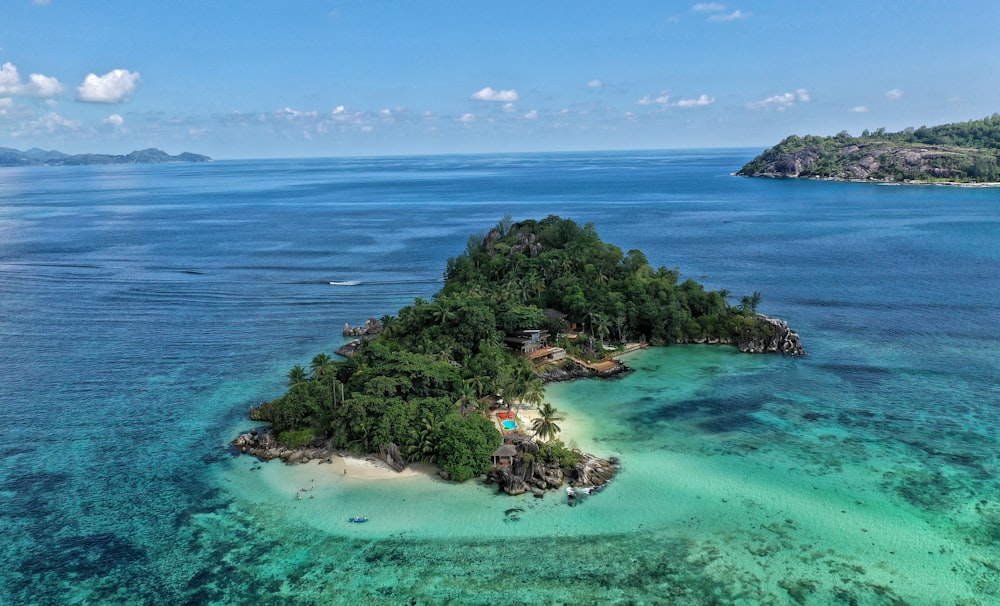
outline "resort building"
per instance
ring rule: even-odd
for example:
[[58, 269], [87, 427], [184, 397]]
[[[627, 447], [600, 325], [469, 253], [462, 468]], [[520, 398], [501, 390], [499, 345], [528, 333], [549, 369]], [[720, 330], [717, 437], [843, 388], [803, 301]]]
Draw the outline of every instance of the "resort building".
[[521, 330], [507, 335], [505, 342], [510, 349], [523, 355], [528, 355], [544, 347], [549, 336], [549, 332], [545, 330], [533, 329], [531, 330]]
[[505, 443], [498, 448], [492, 455], [492, 462], [495, 467], [507, 467], [513, 464], [514, 457], [517, 453], [516, 447], [510, 444]]

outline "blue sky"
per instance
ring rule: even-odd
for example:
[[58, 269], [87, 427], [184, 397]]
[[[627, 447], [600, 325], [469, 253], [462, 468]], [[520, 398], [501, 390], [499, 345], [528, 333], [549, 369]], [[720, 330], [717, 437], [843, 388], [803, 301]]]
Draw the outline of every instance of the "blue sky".
[[123, 153], [148, 147], [203, 153], [219, 158], [298, 157], [487, 152], [730, 147], [767, 147], [789, 134], [833, 134], [885, 127], [890, 130], [980, 118], [1000, 111], [1000, 3], [995, 0], [882, 2], [725, 1], [719, 2], [545, 0], [541, 1], [289, 0], [230, 1], [4, 0], [0, 29], [0, 147], [58, 149], [65, 152]]

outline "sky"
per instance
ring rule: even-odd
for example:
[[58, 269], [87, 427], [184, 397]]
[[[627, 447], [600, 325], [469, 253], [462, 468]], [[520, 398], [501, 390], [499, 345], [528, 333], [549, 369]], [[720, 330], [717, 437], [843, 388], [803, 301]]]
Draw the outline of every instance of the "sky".
[[154, 146], [173, 154], [188, 151], [222, 159], [638, 149], [765, 148], [792, 134], [828, 135], [884, 127], [890, 130], [978, 119], [1000, 112], [1000, 3], [995, 0], [824, 1], [740, 0], [723, 2], [547, 0], [493, 2], [424, 0], [171, 0], [167, 3], [124, 0], [1, 0], [0, 5], [0, 147], [56, 149], [68, 153], [125, 153]]

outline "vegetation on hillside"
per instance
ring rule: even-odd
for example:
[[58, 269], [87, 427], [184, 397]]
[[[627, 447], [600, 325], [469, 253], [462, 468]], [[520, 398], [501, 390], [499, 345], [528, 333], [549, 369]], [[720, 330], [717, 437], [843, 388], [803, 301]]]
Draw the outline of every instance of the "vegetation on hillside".
[[[502, 435], [481, 413], [488, 405], [483, 396], [500, 395], [508, 402], [543, 403], [543, 387], [528, 359], [514, 354], [505, 346], [505, 335], [521, 329], [548, 329], [552, 335], [566, 335], [574, 323], [581, 329], [575, 339], [560, 342], [578, 356], [604, 356], [603, 342], [648, 341], [662, 345], [699, 338], [729, 339], [741, 332], [767, 330], [753, 319], [760, 293], [744, 296], [737, 307], [729, 306], [727, 291], [709, 291], [693, 280], [680, 281], [679, 271], [652, 267], [639, 250], [623, 253], [618, 247], [602, 242], [591, 224], [582, 226], [554, 216], [515, 224], [507, 217], [486, 234], [471, 237], [464, 253], [447, 261], [444, 288], [429, 301], [419, 298], [393, 316], [382, 317], [382, 332], [346, 361], [335, 361], [323, 352], [314, 358], [309, 372], [297, 365], [288, 372], [288, 393], [253, 410], [253, 418], [270, 422], [285, 445], [301, 445], [322, 437], [334, 446], [365, 454], [393, 442], [408, 461], [434, 462], [459, 481], [485, 472]], [[534, 429], [550, 438], [559, 432], [557, 410], [542, 405], [543, 419]], [[549, 307], [563, 311], [566, 319], [546, 317]]]
[[850, 178], [862, 175], [867, 180], [898, 182], [915, 181], [1000, 182], [1000, 113], [983, 119], [930, 127], [909, 128], [892, 134], [881, 127], [873, 132], [866, 130], [859, 136], [852, 136], [845, 131], [830, 137], [792, 135], [765, 151], [743, 167], [737, 174], [747, 176], [763, 175], [778, 162], [798, 160], [798, 178]]

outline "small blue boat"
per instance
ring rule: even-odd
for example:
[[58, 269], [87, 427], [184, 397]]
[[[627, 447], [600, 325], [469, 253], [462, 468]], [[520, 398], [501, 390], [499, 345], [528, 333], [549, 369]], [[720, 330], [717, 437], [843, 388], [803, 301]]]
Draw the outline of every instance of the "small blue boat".
[[349, 518], [349, 522], [354, 523], [364, 523], [368, 521], [368, 517], [355, 516], [353, 516]]

